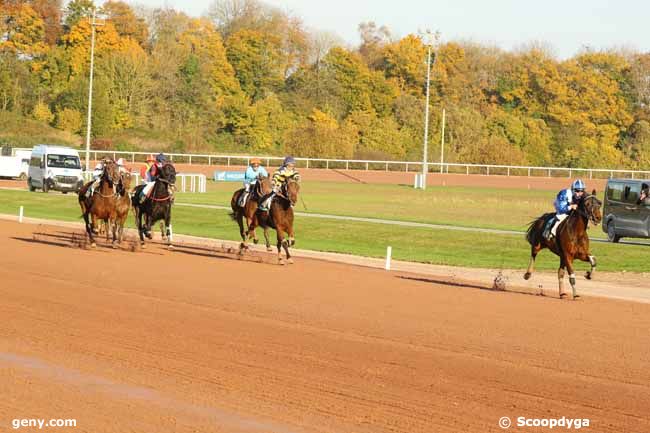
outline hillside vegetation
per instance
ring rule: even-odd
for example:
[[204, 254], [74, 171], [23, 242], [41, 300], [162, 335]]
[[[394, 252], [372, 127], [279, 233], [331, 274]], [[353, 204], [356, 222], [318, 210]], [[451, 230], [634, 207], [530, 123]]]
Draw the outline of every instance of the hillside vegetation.
[[[398, 38], [388, 29], [369, 22], [358, 25], [362, 43], [357, 47], [346, 47], [335, 34], [307, 30], [299, 17], [253, 0], [216, 0], [205, 17], [190, 17], [171, 8], [133, 8], [120, 1], [104, 2], [100, 11], [108, 18], [97, 28], [92, 133], [100, 146], [119, 149], [162, 149], [170, 151], [218, 151], [346, 158], [421, 159], [427, 48], [421, 37], [411, 34]], [[548, 49], [533, 45], [513, 53], [478, 43], [446, 41], [434, 49], [431, 94], [430, 160], [438, 161], [442, 108], [447, 111], [447, 162], [646, 168], [650, 166], [650, 53], [585, 50], [566, 60], [556, 59]], [[75, 142], [85, 130], [91, 28], [88, 17], [96, 6], [91, 0], [72, 0], [64, 7], [61, 0], [0, 2], [0, 116], [5, 127], [2, 137], [24, 143], [43, 133], [57, 140]], [[45, 124], [69, 133], [56, 136]], [[41, 123], [13, 122], [26, 116]]]

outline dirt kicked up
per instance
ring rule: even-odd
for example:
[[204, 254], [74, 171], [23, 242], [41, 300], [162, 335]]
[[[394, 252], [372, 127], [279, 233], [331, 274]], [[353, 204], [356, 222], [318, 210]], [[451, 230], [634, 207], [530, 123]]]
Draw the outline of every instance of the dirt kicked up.
[[[300, 258], [290, 267], [152, 247], [144, 251], [78, 248], [32, 236], [41, 226], [0, 221], [1, 264], [0, 273], [0, 431], [12, 431], [13, 419], [75, 419], [77, 426], [39, 431], [94, 432], [375, 432], [500, 432], [499, 419], [509, 417], [514, 425], [508, 431], [551, 431], [545, 428], [517, 427], [517, 419], [589, 419], [585, 432], [650, 432], [650, 305], [588, 297], [578, 302], [565, 302], [552, 298], [443, 285], [373, 269]], [[50, 227], [48, 233], [70, 239], [73, 229]]]

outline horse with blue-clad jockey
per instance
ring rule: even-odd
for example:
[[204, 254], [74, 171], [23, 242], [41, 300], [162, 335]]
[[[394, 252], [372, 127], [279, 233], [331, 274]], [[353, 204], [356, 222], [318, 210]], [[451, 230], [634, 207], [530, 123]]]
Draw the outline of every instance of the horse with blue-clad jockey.
[[527, 271], [524, 276], [526, 280], [530, 278], [534, 269], [535, 258], [541, 249], [547, 248], [560, 257], [560, 266], [558, 270], [558, 277], [560, 298], [564, 299], [569, 296], [564, 290], [564, 277], [565, 271], [569, 273], [569, 278], [572, 289], [573, 299], [579, 298], [575, 286], [576, 282], [573, 264], [574, 258], [590, 263], [591, 269], [584, 275], [588, 279], [592, 279], [596, 266], [596, 259], [589, 251], [589, 239], [587, 233], [588, 225], [590, 221], [595, 225], [599, 224], [602, 219], [601, 207], [602, 203], [596, 196], [595, 189], [589, 196], [585, 192], [586, 186], [582, 180], [578, 179], [572, 183], [571, 188], [561, 190], [556, 196], [554, 204], [556, 212], [544, 214], [532, 222], [527, 231], [526, 238], [531, 246], [531, 258]]
[[[272, 185], [268, 173], [261, 163], [260, 158], [252, 158], [244, 176], [244, 183], [243, 187], [234, 192], [231, 201], [232, 212], [230, 214], [231, 218], [238, 223], [242, 240], [242, 250], [246, 249], [248, 239], [252, 235], [254, 243], [258, 243], [257, 235], [254, 230], [250, 234], [248, 229], [250, 226], [258, 208], [258, 202], [260, 198], [272, 192]], [[267, 249], [271, 251], [270, 242], [268, 236], [268, 228], [264, 228], [264, 233]]]

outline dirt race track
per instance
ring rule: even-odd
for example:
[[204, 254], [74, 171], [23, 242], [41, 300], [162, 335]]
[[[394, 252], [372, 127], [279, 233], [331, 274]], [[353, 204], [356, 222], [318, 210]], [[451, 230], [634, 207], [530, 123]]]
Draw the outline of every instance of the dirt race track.
[[[1, 266], [0, 273], [0, 431], [10, 431], [13, 418], [76, 419], [77, 427], [39, 431], [102, 432], [313, 432], [342, 433], [425, 432], [482, 433], [503, 431], [497, 425], [499, 418], [589, 418], [588, 432], [644, 433], [650, 431], [650, 305], [588, 297], [574, 303], [550, 298], [437, 284], [408, 275], [302, 258], [289, 267], [265, 263], [271, 260], [236, 260], [234, 255], [209, 253], [199, 248], [168, 251], [157, 245], [143, 251], [115, 250], [99, 246], [95, 251], [70, 246], [73, 229], [0, 221]], [[509, 431], [530, 432], [550, 430], [512, 427]]]

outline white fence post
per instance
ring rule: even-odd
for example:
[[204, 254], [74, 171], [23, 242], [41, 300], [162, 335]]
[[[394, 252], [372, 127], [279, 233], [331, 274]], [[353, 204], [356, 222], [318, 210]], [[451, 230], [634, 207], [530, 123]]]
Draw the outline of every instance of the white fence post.
[[386, 255], [385, 270], [389, 271], [391, 268], [391, 263], [392, 247], [388, 245]]

